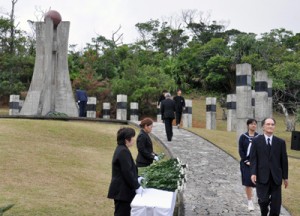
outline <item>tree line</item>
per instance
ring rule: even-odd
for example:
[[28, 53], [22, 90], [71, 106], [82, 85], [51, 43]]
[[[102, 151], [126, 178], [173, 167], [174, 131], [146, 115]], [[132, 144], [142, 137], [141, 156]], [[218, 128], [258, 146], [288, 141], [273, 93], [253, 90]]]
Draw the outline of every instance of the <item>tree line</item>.
[[[235, 92], [235, 74], [236, 64], [247, 63], [251, 64], [253, 71], [267, 70], [269, 76], [273, 78], [273, 86], [274, 104], [284, 103], [289, 110], [295, 112], [300, 99], [300, 33], [294, 33], [283, 28], [275, 29], [260, 35], [240, 31], [236, 29], [227, 29], [226, 24], [213, 20], [196, 10], [187, 10], [181, 12], [180, 18], [164, 20], [152, 19], [146, 22], [136, 24], [135, 29], [139, 34], [139, 38], [135, 42], [128, 44], [122, 42], [123, 37], [121, 25], [112, 35], [110, 39], [97, 34], [81, 51], [73, 44], [69, 46], [68, 62], [72, 86], [81, 88], [86, 90], [90, 96], [96, 96], [100, 102], [113, 98], [118, 94], [127, 94], [130, 101], [139, 102], [144, 113], [152, 112], [155, 108], [154, 104], [163, 89], [173, 92], [179, 87], [186, 93], [199, 92], [203, 94], [217, 94], [222, 97]], [[23, 31], [15, 24], [13, 9], [9, 16], [0, 16], [0, 96], [3, 100], [11, 94], [22, 94], [28, 90], [33, 72], [35, 55], [35, 39], [34, 34]]]

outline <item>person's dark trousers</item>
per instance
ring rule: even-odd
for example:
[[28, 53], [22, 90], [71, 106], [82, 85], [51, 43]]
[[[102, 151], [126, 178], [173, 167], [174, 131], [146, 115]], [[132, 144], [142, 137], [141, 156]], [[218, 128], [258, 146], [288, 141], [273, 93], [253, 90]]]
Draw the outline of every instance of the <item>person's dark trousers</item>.
[[176, 125], [180, 125], [182, 114], [182, 112], [180, 112], [176, 111]]
[[276, 185], [274, 181], [273, 180], [271, 173], [270, 176], [268, 183], [264, 184], [258, 183], [256, 184], [256, 188], [258, 199], [258, 203], [260, 207], [261, 213], [262, 216], [267, 216], [269, 211], [269, 204], [270, 206], [270, 212], [269, 216], [278, 216], [280, 215], [281, 203], [281, 185]]
[[86, 109], [87, 101], [80, 101], [79, 104], [79, 117], [86, 117], [86, 111], [85, 113]]
[[173, 119], [167, 118], [169, 119], [164, 119], [165, 127], [166, 132], [168, 141], [171, 141], [172, 139], [173, 133], [172, 128], [173, 130], [172, 125], [172, 123]]
[[131, 209], [130, 204], [130, 202], [122, 201], [118, 200], [114, 200], [115, 207], [114, 216], [130, 216]]

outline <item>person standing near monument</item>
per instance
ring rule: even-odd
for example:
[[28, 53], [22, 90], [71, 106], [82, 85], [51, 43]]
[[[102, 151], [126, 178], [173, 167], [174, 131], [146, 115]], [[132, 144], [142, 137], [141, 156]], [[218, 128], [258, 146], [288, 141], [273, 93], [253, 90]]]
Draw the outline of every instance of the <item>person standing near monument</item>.
[[144, 167], [148, 166], [153, 163], [153, 160], [158, 160], [158, 156], [153, 151], [153, 145], [151, 139], [149, 135], [151, 133], [153, 125], [153, 120], [149, 118], [146, 118], [142, 120], [140, 124], [141, 130], [137, 138], [137, 144], [138, 154], [136, 159], [136, 163], [137, 167]]
[[135, 130], [131, 128], [127, 127], [125, 128], [121, 128], [117, 133], [117, 146], [114, 153], [112, 161], [112, 177], [108, 193], [108, 198], [114, 199], [114, 203], [115, 207], [114, 216], [130, 216], [131, 209], [130, 204], [134, 198], [135, 194], [141, 194], [143, 190], [140, 183], [142, 177], [138, 177], [138, 171], [133, 159], [131, 153], [129, 149], [134, 143]]
[[282, 200], [281, 187], [283, 181], [285, 188], [289, 187], [288, 186], [288, 161], [286, 149], [286, 145], [285, 141], [273, 135], [275, 128], [276, 121], [272, 118], [267, 118], [262, 121], [263, 135], [260, 135], [253, 139], [252, 144], [250, 155], [250, 159], [251, 179], [254, 184], [256, 184], [256, 188], [258, 199], [259, 204], [262, 216], [267, 216], [269, 211], [269, 205], [270, 207], [270, 216], [279, 216], [281, 207]]
[[173, 133], [173, 129], [172, 122], [174, 120], [175, 116], [175, 110], [176, 112], [175, 105], [175, 101], [171, 99], [171, 97], [170, 93], [166, 93], [165, 95], [166, 99], [161, 102], [161, 107], [162, 119], [164, 120], [166, 133], [167, 137], [167, 140], [170, 141], [172, 140]]
[[157, 108], [161, 107], [160, 106], [160, 104], [164, 99], [165, 101], [165, 95], [168, 91], [167, 90], [163, 90], [162, 93], [159, 98], [157, 104]]
[[178, 129], [180, 126], [181, 119], [183, 110], [185, 109], [185, 101], [184, 97], [181, 96], [182, 92], [181, 89], [178, 89], [177, 92], [177, 96], [176, 96], [172, 99], [175, 101], [176, 113], [176, 123]]
[[76, 101], [78, 102], [79, 108], [79, 117], [86, 117], [86, 109], [88, 97], [87, 96], [86, 91], [82, 90], [81, 91], [78, 87], [76, 90]]
[[242, 181], [242, 185], [244, 185], [248, 201], [248, 210], [253, 212], [254, 208], [254, 207], [252, 199], [252, 188], [256, 186], [255, 185], [251, 180], [250, 163], [250, 151], [252, 144], [252, 139], [256, 137], [258, 134], [256, 131], [257, 125], [257, 121], [254, 119], [248, 119], [247, 121], [247, 125], [248, 131], [240, 136], [239, 141], [239, 154], [241, 158], [240, 162], [240, 166]]

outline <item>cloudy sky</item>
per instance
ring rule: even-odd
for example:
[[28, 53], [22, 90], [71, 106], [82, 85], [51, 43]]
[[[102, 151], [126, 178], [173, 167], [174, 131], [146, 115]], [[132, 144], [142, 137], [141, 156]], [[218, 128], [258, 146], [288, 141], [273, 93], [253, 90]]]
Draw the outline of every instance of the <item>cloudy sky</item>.
[[[18, 0], [15, 10], [16, 19], [20, 28], [26, 31], [31, 31], [27, 20], [36, 21], [41, 18], [41, 12], [37, 11], [57, 10], [61, 14], [63, 21], [71, 21], [69, 44], [78, 44], [78, 48], [83, 48], [93, 37], [97, 37], [97, 34], [110, 38], [113, 32], [121, 26], [120, 32], [124, 34], [123, 41], [126, 43], [134, 42], [138, 36], [135, 26], [137, 22], [146, 22], [152, 19], [166, 20], [169, 17], [175, 17], [180, 15], [183, 10], [197, 10], [211, 15], [211, 20], [222, 21], [226, 21], [228, 24], [227, 30], [234, 28], [246, 32], [253, 32], [259, 35], [272, 29], [277, 28], [284, 28], [292, 31], [296, 33], [300, 32], [300, 14], [299, 12], [300, 0], [146, 0], [45, 0]], [[10, 12], [11, 8], [11, 0], [1, 0], [0, 9], [0, 16]]]

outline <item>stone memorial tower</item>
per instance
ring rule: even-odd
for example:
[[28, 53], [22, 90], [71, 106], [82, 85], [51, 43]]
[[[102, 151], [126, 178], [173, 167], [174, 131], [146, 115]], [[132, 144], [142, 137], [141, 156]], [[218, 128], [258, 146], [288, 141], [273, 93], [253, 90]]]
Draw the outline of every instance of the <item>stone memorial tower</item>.
[[252, 97], [251, 80], [252, 82], [252, 69], [250, 64], [245, 63], [243, 64], [237, 64], [236, 67], [236, 126], [237, 144], [241, 134], [247, 131], [247, 127], [246, 123], [248, 118], [253, 118]]
[[57, 11], [51, 10], [45, 14], [45, 22], [36, 22], [36, 54], [35, 65], [30, 87], [23, 105], [20, 115], [31, 115], [44, 116], [51, 112], [60, 112], [72, 117], [78, 117], [78, 110], [76, 106], [69, 76], [67, 56], [68, 50], [68, 42], [70, 22], [61, 22], [61, 16]]
[[257, 121], [257, 130], [258, 134], [263, 132], [262, 130], [261, 123], [263, 119], [270, 116], [269, 108], [268, 95], [268, 76], [267, 71], [256, 71], [255, 74], [255, 118]]

